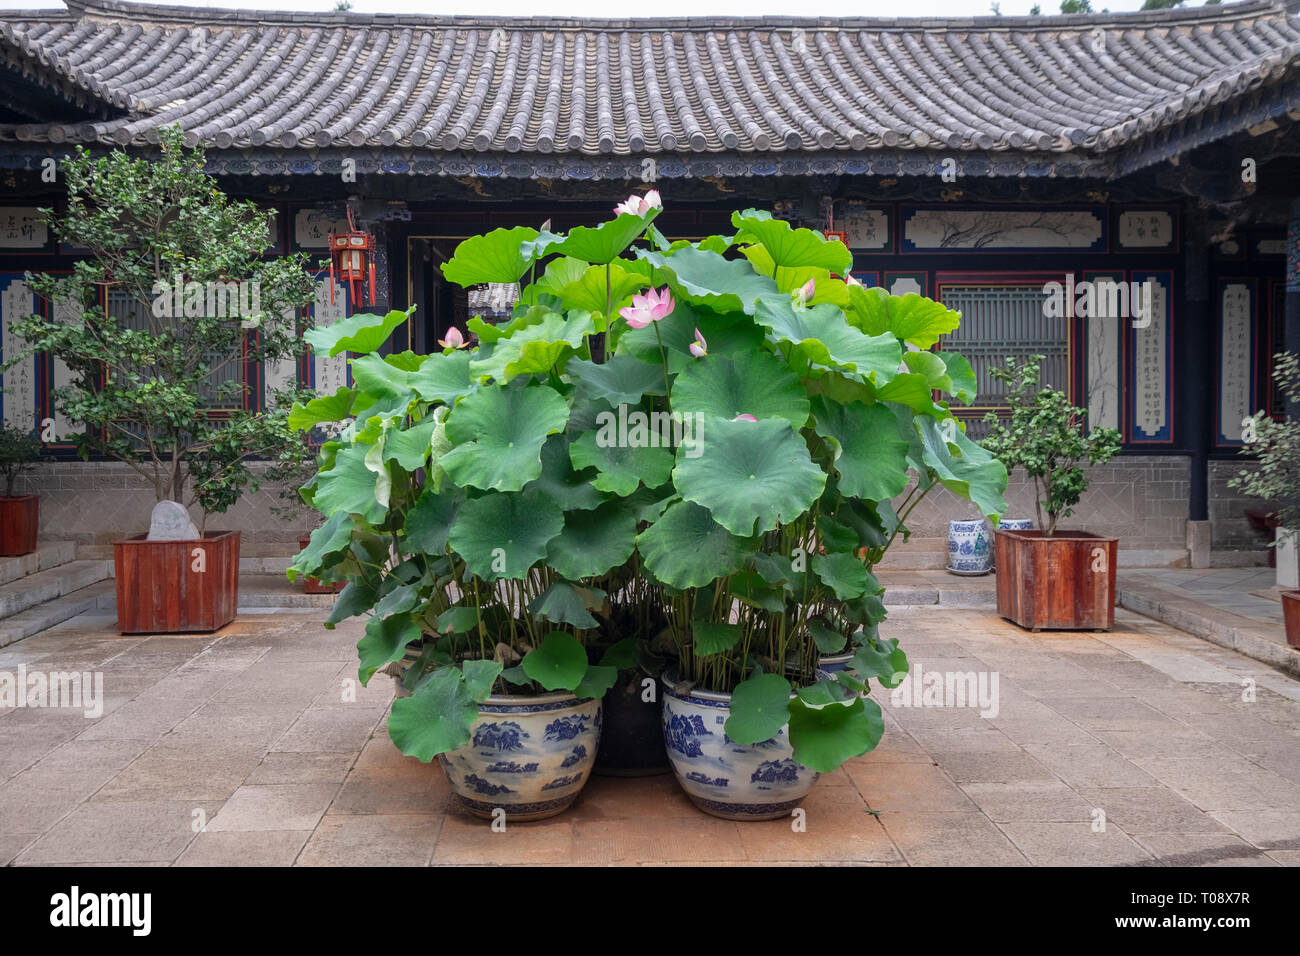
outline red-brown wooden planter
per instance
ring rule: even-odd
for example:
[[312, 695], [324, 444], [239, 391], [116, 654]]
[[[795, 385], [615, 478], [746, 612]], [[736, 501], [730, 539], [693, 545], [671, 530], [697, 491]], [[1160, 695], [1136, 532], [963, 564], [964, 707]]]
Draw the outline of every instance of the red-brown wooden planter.
[[36, 549], [39, 518], [39, 495], [27, 495], [14, 497], [0, 497], [0, 556], [18, 556], [30, 553]]
[[1117, 540], [1079, 531], [1060, 531], [1048, 539], [1039, 530], [1013, 531], [995, 530], [997, 605], [999, 615], [1029, 629], [1110, 629], [1114, 622]]
[[[303, 576], [303, 592], [309, 594], [327, 594], [340, 592], [346, 585], [345, 581], [336, 582], [331, 584], [327, 584], [314, 577]], [[298, 542], [301, 550], [306, 549], [310, 543], [310, 536], [300, 536]]]
[[237, 614], [240, 532], [210, 532], [199, 539], [172, 541], [149, 541], [142, 535], [114, 543], [118, 628], [121, 634], [148, 633], [212, 632], [231, 622]]
[[1300, 649], [1300, 590], [1283, 590], [1281, 594], [1281, 599], [1287, 643], [1293, 648]]

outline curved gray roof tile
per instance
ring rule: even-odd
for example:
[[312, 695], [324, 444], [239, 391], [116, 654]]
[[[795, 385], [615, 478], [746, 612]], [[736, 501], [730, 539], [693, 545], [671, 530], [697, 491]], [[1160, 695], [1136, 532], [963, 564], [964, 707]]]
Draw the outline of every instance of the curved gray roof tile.
[[634, 156], [671, 152], [867, 151], [884, 148], [1065, 153], [1116, 149], [1271, 84], [1294, 81], [1300, 62], [1300, 21], [1278, 0], [1119, 15], [926, 20], [755, 18], [584, 20], [287, 13], [166, 7], [109, 0], [67, 0], [69, 11], [0, 11], [0, 58], [12, 69], [84, 103], [102, 103], [95, 121], [0, 127], [0, 139], [121, 144], [156, 142], [159, 128], [178, 122], [190, 141], [224, 148], [400, 147], [417, 150]]

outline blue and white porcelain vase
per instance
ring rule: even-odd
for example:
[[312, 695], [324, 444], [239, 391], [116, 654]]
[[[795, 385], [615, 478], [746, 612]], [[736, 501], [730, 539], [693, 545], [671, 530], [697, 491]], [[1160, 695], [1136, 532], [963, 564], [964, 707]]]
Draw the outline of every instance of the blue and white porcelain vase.
[[997, 529], [1007, 531], [1016, 531], [1033, 530], [1033, 518], [1001, 518]]
[[[603, 718], [602, 701], [595, 699], [579, 699], [571, 693], [561, 692], [537, 696], [495, 694], [479, 705], [479, 716], [471, 728], [471, 742], [439, 756], [439, 761], [459, 802], [473, 815], [490, 819], [497, 808], [504, 810], [508, 822], [539, 820], [561, 813], [575, 801], [590, 775], [598, 751]], [[410, 696], [401, 683], [401, 674], [413, 661], [415, 653], [411, 649], [393, 673], [398, 698]]]
[[590, 775], [598, 749], [603, 713], [599, 699], [580, 699], [568, 692], [536, 696], [494, 695], [479, 705], [479, 717], [471, 727], [471, 742], [438, 757], [460, 803], [474, 815], [490, 819], [497, 808], [503, 809], [510, 822], [544, 819], [562, 812], [574, 802]]
[[987, 573], [990, 569], [990, 540], [985, 520], [981, 518], [966, 520], [953, 520], [949, 522], [948, 547], [948, 570], [953, 573], [974, 575]]
[[664, 737], [670, 764], [682, 788], [698, 808], [714, 816], [734, 820], [766, 820], [788, 816], [808, 795], [820, 775], [794, 761], [786, 725], [771, 739], [752, 745], [738, 744], [725, 735], [724, 726], [730, 714], [731, 695], [687, 688], [671, 674], [664, 675], [663, 718]]

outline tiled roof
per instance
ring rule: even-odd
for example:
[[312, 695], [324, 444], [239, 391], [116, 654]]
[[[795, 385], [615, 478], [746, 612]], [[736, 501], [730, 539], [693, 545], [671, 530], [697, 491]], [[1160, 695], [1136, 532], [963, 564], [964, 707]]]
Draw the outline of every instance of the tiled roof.
[[1118, 15], [940, 20], [777, 19], [599, 20], [455, 18], [344, 14], [302, 14], [167, 7], [102, 0], [67, 0], [69, 12], [0, 11], [0, 63], [69, 99], [100, 108], [100, 121], [0, 126], [0, 139], [61, 143], [144, 144], [156, 141], [159, 127], [179, 123], [192, 139], [220, 149], [397, 148], [420, 152], [622, 155], [921, 150], [1040, 153], [1106, 153], [1267, 86], [1294, 84], [1300, 62], [1300, 22], [1278, 1]]

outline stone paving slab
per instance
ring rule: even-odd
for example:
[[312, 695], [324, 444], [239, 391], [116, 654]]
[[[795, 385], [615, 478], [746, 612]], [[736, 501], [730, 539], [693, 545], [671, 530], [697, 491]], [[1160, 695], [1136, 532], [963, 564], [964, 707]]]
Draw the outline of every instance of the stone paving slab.
[[80, 864], [185, 865], [681, 865], [704, 864], [1232, 866], [1300, 865], [1300, 682], [1241, 654], [1121, 609], [1111, 633], [1028, 633], [982, 609], [894, 606], [883, 632], [898, 638], [922, 673], [997, 677], [996, 711], [875, 692], [887, 725], [880, 747], [821, 780], [805, 802], [805, 831], [784, 820], [742, 824], [701, 815], [669, 775], [639, 779], [593, 778], [569, 813], [498, 833], [456, 807], [441, 769], [402, 756], [387, 738], [384, 721], [393, 696], [391, 682], [380, 679], [349, 697], [359, 622], [324, 631], [318, 614], [247, 614], [214, 636], [118, 637], [105, 615], [84, 614], [0, 652], [0, 669], [98, 670], [105, 675], [105, 708], [97, 718], [72, 709], [0, 709], [0, 865]]

